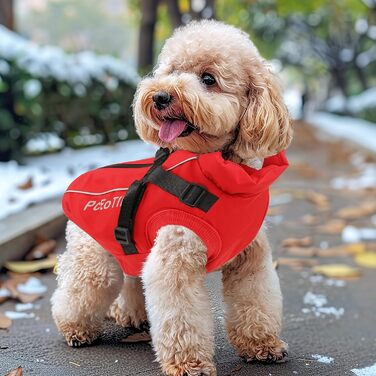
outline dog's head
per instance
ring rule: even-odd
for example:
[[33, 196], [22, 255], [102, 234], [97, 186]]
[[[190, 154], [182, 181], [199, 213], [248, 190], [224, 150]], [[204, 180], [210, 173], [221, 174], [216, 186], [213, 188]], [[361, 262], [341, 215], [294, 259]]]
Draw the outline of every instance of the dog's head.
[[141, 138], [147, 142], [172, 149], [184, 149], [192, 152], [203, 153], [221, 150], [229, 152], [236, 159], [247, 159], [274, 154], [287, 147], [291, 140], [292, 131], [288, 114], [276, 79], [247, 35], [234, 27], [215, 21], [203, 21], [191, 23], [175, 31], [172, 37], [167, 40], [163, 48], [153, 75], [142, 80], [138, 88], [134, 103], [134, 112], [136, 127]]

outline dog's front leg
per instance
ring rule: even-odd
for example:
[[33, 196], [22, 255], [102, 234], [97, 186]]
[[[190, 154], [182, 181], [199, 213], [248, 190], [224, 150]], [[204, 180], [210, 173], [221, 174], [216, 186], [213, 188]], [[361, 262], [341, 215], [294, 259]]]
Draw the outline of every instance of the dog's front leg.
[[222, 277], [224, 288], [224, 299], [227, 306], [226, 323], [229, 339], [240, 355], [248, 361], [256, 360], [268, 362], [281, 362], [287, 360], [287, 345], [279, 339], [282, 319], [282, 297], [278, 277], [273, 267], [271, 251], [265, 233], [261, 230], [256, 239], [240, 254], [222, 268]]
[[151, 327], [151, 335], [156, 356], [165, 374], [171, 376], [197, 376], [201, 375], [214, 376], [216, 372], [213, 362], [214, 347], [213, 326], [208, 296], [204, 283], [206, 273], [207, 249], [201, 240], [190, 230], [181, 226], [169, 225], [160, 229], [151, 252], [144, 266], [142, 278], [144, 284], [147, 312]]
[[63, 334], [68, 345], [76, 347], [93, 342], [99, 336], [104, 318], [110, 305], [118, 295], [123, 281], [123, 273], [116, 260], [93, 239], [71, 222], [67, 224], [67, 251], [59, 257], [57, 276], [58, 286], [51, 299], [52, 307], [52, 314], [59, 331]]

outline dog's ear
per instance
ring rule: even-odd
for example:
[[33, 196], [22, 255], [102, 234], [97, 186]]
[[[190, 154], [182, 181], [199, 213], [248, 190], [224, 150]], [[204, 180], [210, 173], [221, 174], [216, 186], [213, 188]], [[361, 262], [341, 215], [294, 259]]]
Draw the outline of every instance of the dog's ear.
[[253, 65], [252, 72], [249, 72], [249, 83], [248, 104], [239, 123], [239, 131], [238, 136], [232, 148], [236, 155], [243, 159], [248, 159], [256, 156], [263, 158], [269, 155], [275, 154], [288, 147], [292, 138], [292, 130], [290, 118], [286, 107], [283, 101], [282, 92], [277, 79], [265, 64], [262, 63], [257, 66]]

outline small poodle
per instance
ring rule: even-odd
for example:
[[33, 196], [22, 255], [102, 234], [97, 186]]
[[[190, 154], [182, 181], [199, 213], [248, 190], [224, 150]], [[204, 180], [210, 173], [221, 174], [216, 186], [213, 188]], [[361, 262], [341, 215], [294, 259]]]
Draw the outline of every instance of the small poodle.
[[[277, 80], [246, 34], [234, 27], [215, 21], [204, 21], [191, 23], [176, 30], [164, 45], [153, 74], [140, 82], [134, 102], [134, 118], [139, 135], [145, 142], [173, 150], [184, 150], [199, 154], [221, 151], [225, 159], [250, 166], [266, 157], [279, 153], [289, 145], [292, 137], [292, 128]], [[67, 250], [59, 259], [58, 286], [52, 297], [52, 314], [58, 328], [70, 346], [79, 346], [92, 343], [101, 333], [101, 328], [106, 315], [113, 317], [120, 326], [141, 327], [149, 322], [154, 351], [164, 373], [172, 376], [215, 375], [213, 323], [207, 290], [203, 284], [206, 276], [207, 248], [203, 241], [190, 229], [175, 224], [160, 227], [140, 277], [125, 276], [114, 257], [70, 220], [67, 226]], [[287, 356], [287, 346], [279, 337], [282, 319], [282, 299], [278, 277], [272, 265], [272, 255], [265, 232], [261, 229], [255, 239], [236, 256], [221, 267], [224, 300], [226, 304], [226, 327], [229, 340], [241, 357], [248, 361], [283, 362]]]

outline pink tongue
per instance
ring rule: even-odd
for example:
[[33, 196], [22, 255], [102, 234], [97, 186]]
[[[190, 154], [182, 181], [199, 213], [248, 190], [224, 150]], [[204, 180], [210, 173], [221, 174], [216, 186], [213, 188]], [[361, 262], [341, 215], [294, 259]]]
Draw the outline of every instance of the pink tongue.
[[161, 126], [159, 130], [159, 137], [162, 141], [166, 142], [170, 142], [176, 139], [184, 130], [186, 126], [186, 121], [182, 120], [164, 120], [161, 125]]

